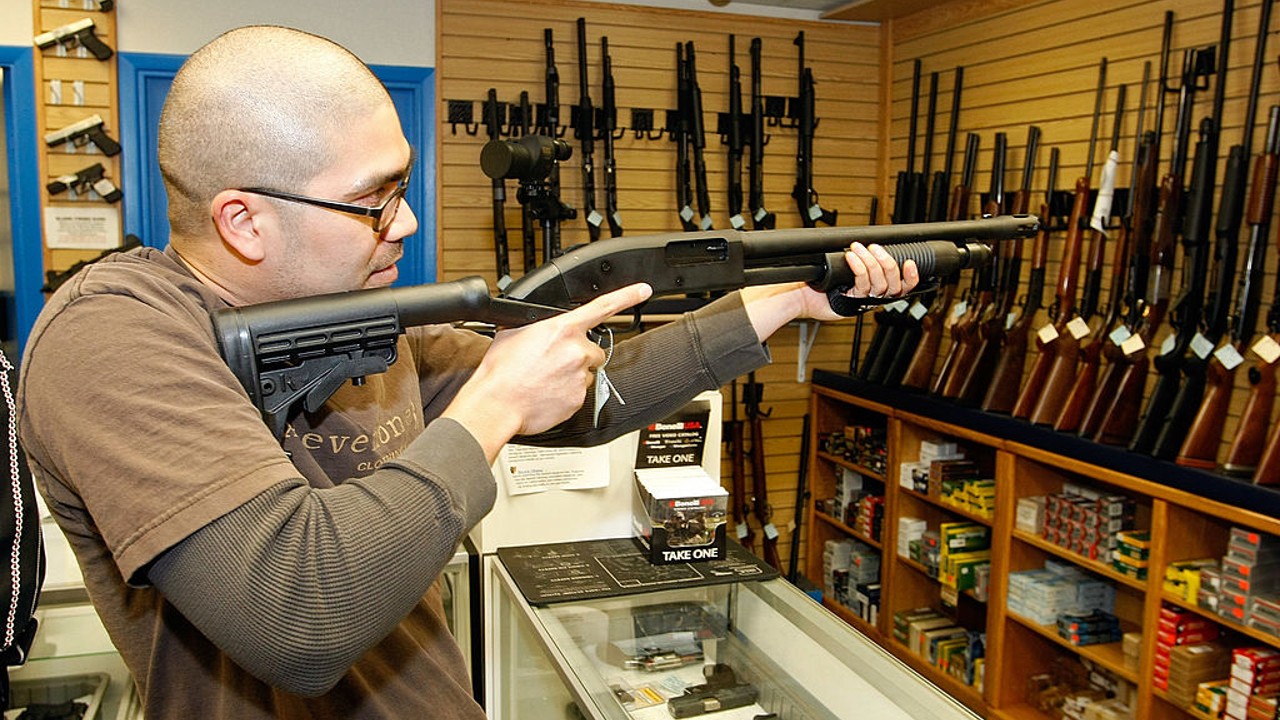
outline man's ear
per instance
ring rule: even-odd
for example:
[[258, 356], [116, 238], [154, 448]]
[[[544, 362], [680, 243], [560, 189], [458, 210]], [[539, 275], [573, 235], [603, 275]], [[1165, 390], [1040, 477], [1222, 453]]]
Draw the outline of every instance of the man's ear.
[[217, 193], [211, 203], [212, 220], [218, 233], [227, 245], [249, 262], [259, 262], [264, 259], [266, 251], [266, 239], [263, 234], [273, 225], [274, 209], [265, 198], [251, 193], [228, 189]]

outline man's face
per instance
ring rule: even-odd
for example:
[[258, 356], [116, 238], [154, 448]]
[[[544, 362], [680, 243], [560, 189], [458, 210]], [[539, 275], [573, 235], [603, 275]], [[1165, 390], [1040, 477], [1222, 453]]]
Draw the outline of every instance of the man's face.
[[[294, 205], [286, 216], [297, 220], [283, 225], [278, 241], [273, 273], [274, 294], [286, 298], [391, 285], [399, 275], [396, 263], [404, 253], [402, 239], [416, 232], [418, 220], [406, 201], [401, 199], [393, 221], [379, 235], [373, 219], [308, 205]], [[409, 169], [410, 149], [403, 135], [393, 106], [388, 103], [372, 113], [366, 122], [358, 123], [335, 141], [341, 144], [335, 163], [297, 192], [304, 195], [372, 207], [380, 205], [392, 194]]]

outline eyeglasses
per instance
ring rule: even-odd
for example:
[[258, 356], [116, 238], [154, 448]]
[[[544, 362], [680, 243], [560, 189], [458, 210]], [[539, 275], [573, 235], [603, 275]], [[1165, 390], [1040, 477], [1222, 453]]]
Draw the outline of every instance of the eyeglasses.
[[287, 201], [311, 205], [356, 216], [373, 218], [374, 231], [381, 236], [393, 222], [407, 189], [416, 157], [416, 152], [411, 152], [410, 160], [396, 186], [381, 203], [375, 206], [370, 206], [311, 197], [264, 188], [253, 187], [249, 188], [239, 188], [239, 192], [246, 192]]

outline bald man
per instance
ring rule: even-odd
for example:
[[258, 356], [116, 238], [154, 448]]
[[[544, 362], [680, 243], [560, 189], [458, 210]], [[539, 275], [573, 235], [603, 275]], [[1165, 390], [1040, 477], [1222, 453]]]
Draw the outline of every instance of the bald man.
[[[759, 287], [733, 293], [677, 321], [618, 344], [607, 367], [626, 405], [607, 403], [595, 428], [586, 398], [605, 353], [586, 338], [587, 329], [648, 297], [646, 285], [624, 288], [556, 318], [488, 338], [446, 326], [411, 327], [389, 372], [341, 388], [322, 409], [293, 417], [283, 442], [276, 441], [219, 355], [208, 314], [217, 308], [389, 284], [418, 218], [402, 197], [415, 160], [386, 91], [355, 56], [327, 40], [291, 29], [249, 26], [222, 35], [192, 55], [176, 76], [160, 120], [159, 159], [169, 199], [170, 245], [116, 255], [78, 274], [50, 299], [30, 336], [22, 369], [20, 433], [38, 485], [75, 552], [93, 603], [132, 674], [149, 718], [481, 718], [460, 653], [448, 632], [436, 580], [460, 541], [491, 507], [497, 491], [489, 466], [507, 441], [553, 444], [599, 444], [662, 417], [700, 391], [717, 387], [768, 362], [762, 341], [794, 317], [834, 319], [824, 296], [800, 284]], [[900, 269], [882, 250], [857, 247], [847, 256], [857, 278], [852, 295], [898, 295], [918, 282], [913, 264]]]

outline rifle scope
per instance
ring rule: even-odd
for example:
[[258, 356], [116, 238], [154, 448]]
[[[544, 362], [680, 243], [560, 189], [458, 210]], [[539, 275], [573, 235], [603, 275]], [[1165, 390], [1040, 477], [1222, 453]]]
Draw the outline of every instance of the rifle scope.
[[569, 159], [572, 154], [572, 148], [567, 141], [542, 135], [526, 135], [517, 139], [493, 140], [486, 143], [481, 151], [480, 162], [483, 172], [492, 179], [513, 179], [526, 183], [542, 181], [549, 176], [556, 163]]

